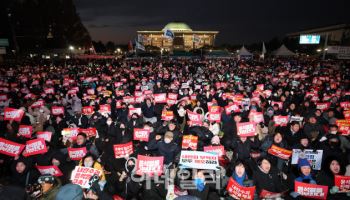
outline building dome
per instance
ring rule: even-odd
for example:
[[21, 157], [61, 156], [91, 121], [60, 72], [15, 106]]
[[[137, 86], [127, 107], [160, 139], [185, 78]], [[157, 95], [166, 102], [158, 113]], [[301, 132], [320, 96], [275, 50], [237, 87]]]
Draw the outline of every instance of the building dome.
[[168, 23], [162, 30], [162, 31], [166, 30], [170, 30], [176, 32], [188, 32], [193, 30], [185, 23], [181, 22], [170, 22], [172, 23]]

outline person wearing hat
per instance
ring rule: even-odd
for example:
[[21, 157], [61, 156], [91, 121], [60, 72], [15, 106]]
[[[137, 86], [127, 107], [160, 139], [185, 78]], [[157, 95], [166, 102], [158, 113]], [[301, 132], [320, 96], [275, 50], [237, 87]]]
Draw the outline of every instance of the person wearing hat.
[[61, 183], [58, 179], [51, 175], [47, 174], [46, 174], [44, 175], [43, 175], [38, 178], [38, 182], [41, 186], [41, 188], [42, 196], [38, 199], [41, 200], [50, 200], [55, 199], [56, 195], [57, 194], [60, 187], [61, 187]]
[[147, 146], [147, 149], [150, 150], [157, 150], [156, 153], [156, 154], [160, 156], [164, 156], [164, 164], [168, 165], [169, 164], [173, 162], [176, 156], [179, 152], [179, 148], [177, 144], [173, 141], [174, 137], [174, 136], [173, 132], [169, 131], [167, 131], [164, 136], [163, 140], [161, 140], [161, 137], [157, 137], [150, 141], [149, 142]]
[[299, 158], [298, 162], [298, 166], [300, 174], [300, 176], [295, 179], [295, 181], [307, 183], [314, 184], [316, 184], [316, 182], [313, 177], [312, 174], [312, 170], [310, 162], [305, 158]]

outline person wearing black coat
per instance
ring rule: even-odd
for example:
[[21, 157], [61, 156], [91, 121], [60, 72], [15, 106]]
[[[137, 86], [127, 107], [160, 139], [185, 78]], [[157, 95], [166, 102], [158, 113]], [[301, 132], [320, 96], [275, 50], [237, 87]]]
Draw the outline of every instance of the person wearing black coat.
[[16, 160], [14, 160], [11, 166], [11, 170], [10, 183], [13, 185], [17, 185], [23, 187], [27, 186], [28, 184], [32, 184], [36, 183], [39, 176], [40, 176], [39, 172], [35, 169], [31, 163], [31, 161], [26, 158], [21, 157]]
[[263, 158], [259, 158], [258, 162], [258, 168], [254, 171], [253, 176], [254, 185], [256, 186], [256, 190], [258, 194], [260, 194], [262, 190], [266, 190], [270, 192], [278, 193], [287, 190], [287, 189], [281, 177], [280, 178], [279, 171], [274, 168], [273, 167], [270, 162], [267, 158], [261, 157]]
[[288, 146], [292, 146], [298, 143], [300, 140], [303, 134], [304, 133], [300, 130], [300, 126], [299, 122], [294, 121], [290, 123], [290, 126], [289, 126], [280, 132], [283, 133], [284, 138], [288, 145]]
[[174, 137], [172, 132], [169, 131], [165, 133], [164, 138], [164, 139], [160, 141], [156, 141], [162, 139], [159, 137], [152, 140], [148, 143], [147, 148], [149, 150], [157, 150], [157, 154], [161, 156], [164, 156], [164, 164], [167, 165], [173, 162], [174, 162], [175, 158], [178, 154], [179, 152], [179, 148], [178, 146], [173, 140]]
[[61, 152], [57, 152], [53, 154], [51, 162], [53, 166], [54, 165], [57, 166], [63, 174], [62, 176], [58, 177], [63, 185], [69, 183], [70, 181], [70, 177], [71, 173], [75, 166], [74, 162], [67, 162], [67, 156], [61, 153]]

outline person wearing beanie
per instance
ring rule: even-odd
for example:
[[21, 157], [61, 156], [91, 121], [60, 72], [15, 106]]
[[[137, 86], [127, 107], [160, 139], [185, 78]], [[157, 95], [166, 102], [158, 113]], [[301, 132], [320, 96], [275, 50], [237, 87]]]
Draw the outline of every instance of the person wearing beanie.
[[300, 172], [300, 176], [295, 179], [295, 181], [307, 183], [314, 184], [316, 184], [316, 182], [313, 177], [312, 174], [312, 168], [310, 162], [305, 158], [300, 158], [298, 161], [298, 167]]
[[38, 199], [41, 200], [50, 200], [55, 199], [56, 194], [57, 194], [59, 189], [61, 186], [61, 182], [55, 177], [51, 175], [47, 174], [43, 175], [38, 178], [38, 182], [41, 186], [42, 196]]

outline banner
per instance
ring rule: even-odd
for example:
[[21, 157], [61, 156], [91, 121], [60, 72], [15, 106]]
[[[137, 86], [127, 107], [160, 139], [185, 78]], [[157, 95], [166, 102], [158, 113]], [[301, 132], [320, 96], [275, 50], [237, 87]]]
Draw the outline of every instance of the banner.
[[264, 117], [262, 112], [254, 112], [252, 111], [250, 112], [248, 117], [250, 122], [253, 122], [257, 124], [261, 122], [264, 122]]
[[17, 136], [21, 136], [27, 138], [31, 138], [33, 128], [32, 126], [24, 125], [20, 125], [19, 127]]
[[51, 109], [52, 115], [56, 115], [54, 116], [59, 115], [64, 115], [64, 107], [56, 106], [52, 106]]
[[231, 176], [228, 183], [226, 189], [230, 195], [234, 197], [236, 199], [240, 199], [240, 200], [244, 199], [245, 200], [252, 200], [254, 199], [255, 187], [256, 186], [250, 187], [246, 187], [239, 185]]
[[22, 151], [25, 147], [25, 145], [13, 142], [9, 140], [3, 139], [5, 138], [0, 138], [0, 153], [3, 154], [14, 157], [19, 156]]
[[166, 93], [162, 93], [160, 94], [156, 94], [152, 95], [154, 96], [154, 102], [157, 103], [166, 103], [167, 96], [166, 98], [167, 94]]
[[243, 123], [237, 123], [237, 135], [241, 137], [244, 137], [255, 136], [256, 132], [256, 126], [254, 122], [245, 122]]
[[178, 96], [178, 94], [174, 93], [168, 93], [168, 99], [177, 100]]
[[128, 112], [129, 116], [130, 116], [134, 114], [135, 113], [139, 116], [141, 116], [142, 112], [141, 108], [129, 108], [129, 114]]
[[311, 149], [306, 149], [303, 151], [300, 149], [293, 149], [292, 157], [292, 161], [291, 164], [298, 164], [298, 162], [299, 158], [303, 158], [304, 157], [309, 161], [311, 165], [314, 170], [320, 170], [321, 168], [323, 152], [323, 150], [319, 150], [315, 151]]
[[56, 166], [55, 165], [47, 166], [42, 166], [36, 165], [36, 167], [40, 173], [42, 175], [49, 174], [53, 176], [59, 177], [63, 175], [63, 174], [60, 169]]
[[96, 128], [92, 127], [84, 129], [83, 128], [79, 128], [79, 132], [85, 133], [87, 136], [88, 137], [93, 137], [97, 135], [97, 131]]
[[346, 192], [350, 191], [350, 176], [343, 176], [335, 175], [335, 186], [337, 186], [338, 187], [340, 192]]
[[74, 170], [72, 171], [71, 178], [72, 183], [75, 184], [79, 185], [83, 188], [90, 188], [89, 181], [92, 176], [96, 174], [96, 175], [100, 176], [102, 172], [100, 170], [88, 167], [76, 166]]
[[226, 155], [226, 153], [224, 147], [225, 146], [220, 145], [218, 146], [204, 146], [204, 152], [214, 153], [218, 155], [220, 157]]
[[181, 153], [180, 160], [179, 164], [181, 165], [180, 168], [185, 168], [202, 169], [217, 170], [219, 166], [218, 157], [219, 156], [212, 153], [199, 151], [186, 151], [182, 150]]
[[310, 184], [301, 182], [295, 181], [295, 186], [294, 191], [298, 193], [302, 196], [309, 198], [318, 199], [327, 199], [328, 187], [329, 186], [318, 185], [314, 184]]
[[165, 121], [169, 121], [175, 118], [174, 117], [173, 111], [163, 111], [161, 117], [161, 119]]
[[42, 138], [38, 138], [40, 139], [35, 139], [27, 141], [26, 144], [25, 151], [24, 149], [23, 156], [25, 156], [26, 157], [39, 154], [43, 154], [47, 152], [47, 148], [45, 142], [46, 141]]
[[39, 108], [45, 105], [43, 104], [45, 103], [44, 100], [39, 100], [35, 102], [30, 106], [33, 108]]
[[93, 106], [84, 106], [82, 109], [82, 114], [85, 115], [92, 115], [94, 113], [94, 109]]
[[63, 135], [64, 140], [65, 140], [72, 138], [70, 139], [75, 140], [79, 132], [79, 128], [64, 128], [61, 133], [62, 137]]
[[220, 123], [221, 119], [221, 113], [219, 112], [209, 112], [208, 116], [208, 120], [211, 122], [215, 122]]
[[147, 142], [149, 141], [149, 138], [150, 130], [146, 129], [136, 128], [134, 128], [133, 140], [135, 140]]
[[24, 114], [24, 111], [20, 109], [16, 109], [7, 107], [7, 108], [4, 109], [4, 120], [11, 121], [11, 120], [15, 121], [20, 122]]
[[67, 148], [69, 157], [72, 160], [80, 160], [86, 155], [87, 151], [86, 147], [83, 147], [79, 148]]
[[36, 136], [39, 140], [39, 138], [42, 138], [46, 141], [50, 142], [52, 137], [52, 132], [48, 131], [44, 131], [42, 132], [38, 132], [37, 131]]
[[188, 135], [184, 135], [182, 141], [182, 149], [187, 149], [189, 148], [193, 150], [197, 150], [198, 140], [198, 136]]
[[344, 110], [350, 110], [350, 102], [348, 101], [346, 102], [341, 102], [340, 105]]
[[322, 102], [324, 103], [319, 102], [317, 103], [316, 104], [316, 109], [318, 109], [322, 111], [324, 111], [328, 109], [329, 109], [330, 105], [330, 102]]
[[136, 169], [136, 174], [141, 175], [146, 174], [152, 177], [152, 176], [156, 175], [154, 174], [161, 175], [163, 172], [163, 168], [164, 156], [154, 157], [139, 155], [137, 156]]
[[130, 140], [130, 142], [123, 144], [117, 144], [113, 145], [114, 152], [115, 158], [128, 158], [133, 152], [133, 144]]
[[229, 115], [233, 112], [240, 112], [240, 109], [238, 104], [234, 103], [233, 104], [225, 106], [225, 111], [227, 115]]
[[273, 118], [274, 124], [275, 122], [274, 126], [287, 126], [289, 119], [288, 121], [288, 116], [284, 116], [278, 115], [279, 116], [274, 116]]
[[111, 106], [108, 104], [103, 104], [105, 105], [100, 105], [99, 108], [99, 112], [102, 114], [110, 114], [111, 112]]
[[190, 121], [198, 122], [199, 121], [203, 121], [201, 119], [201, 115], [193, 112], [189, 110], [187, 110], [187, 114]]
[[280, 158], [283, 159], [288, 160], [292, 154], [293, 152], [290, 150], [285, 149], [277, 146], [276, 145], [272, 145], [268, 150], [268, 153], [275, 156]]

